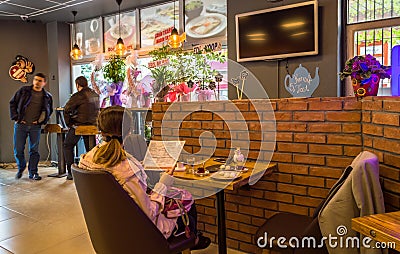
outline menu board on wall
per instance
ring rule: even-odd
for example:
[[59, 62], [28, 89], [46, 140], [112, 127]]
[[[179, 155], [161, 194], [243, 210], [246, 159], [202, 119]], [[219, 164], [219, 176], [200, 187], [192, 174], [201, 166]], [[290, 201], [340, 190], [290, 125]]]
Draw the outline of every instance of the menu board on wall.
[[227, 26], [227, 0], [185, 0], [185, 30], [187, 37], [187, 41], [192, 42], [201, 40], [206, 39], [219, 37], [226, 36]]
[[[163, 4], [142, 9], [140, 12], [141, 28], [141, 47], [154, 46], [155, 36], [156, 34], [170, 28], [172, 26], [174, 26], [174, 2]], [[177, 0], [175, 3], [175, 26], [179, 31], [179, 4]]]
[[103, 51], [103, 43], [102, 38], [103, 34], [102, 27], [102, 20], [101, 18], [102, 17], [82, 22], [75, 23], [76, 29], [75, 41], [78, 45], [82, 51], [84, 55], [92, 55], [104, 52]]
[[121, 14], [121, 27], [119, 27], [119, 17], [117, 13], [117, 15], [109, 16], [104, 18], [104, 29], [105, 31], [104, 36], [105, 52], [111, 52], [113, 51], [119, 37], [123, 39], [124, 43], [128, 50], [134, 50], [136, 43], [136, 16], [134, 11]]

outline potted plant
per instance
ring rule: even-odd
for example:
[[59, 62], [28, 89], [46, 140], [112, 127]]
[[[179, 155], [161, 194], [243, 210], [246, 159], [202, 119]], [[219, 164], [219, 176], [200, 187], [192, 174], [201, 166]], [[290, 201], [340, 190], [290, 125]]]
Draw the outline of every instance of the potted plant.
[[[176, 93], [180, 93], [180, 91], [193, 91], [195, 87], [199, 91], [205, 91], [197, 94], [209, 93], [214, 94], [214, 91], [207, 91], [215, 88], [215, 82], [213, 82], [215, 75], [215, 70], [212, 69], [210, 65], [210, 61], [226, 62], [226, 57], [224, 53], [207, 51], [206, 54], [196, 53], [192, 51], [184, 51], [181, 49], [171, 49], [168, 45], [154, 50], [149, 53], [152, 57], [154, 61], [168, 59], [169, 63], [168, 65], [160, 66], [150, 69], [155, 80], [155, 89], [154, 94], [157, 94], [161, 89], [164, 93], [158, 93], [158, 97], [166, 98], [165, 92]], [[180, 98], [172, 95], [167, 98]], [[189, 89], [183, 89], [186, 85]], [[211, 96], [205, 96], [208, 98]]]
[[112, 83], [106, 87], [110, 100], [110, 105], [122, 105], [122, 102], [120, 98], [120, 95], [122, 91], [123, 83], [125, 79], [126, 73], [125, 66], [126, 68], [125, 62], [117, 55], [111, 55], [111, 56], [107, 64], [102, 68], [104, 77], [107, 81]]
[[390, 78], [391, 72], [391, 67], [381, 65], [377, 59], [369, 54], [365, 56], [356, 56], [350, 59], [346, 62], [345, 67], [343, 71], [339, 73], [341, 80], [342, 80], [349, 76], [351, 77], [354, 91], [357, 97], [370, 96], [376, 96], [378, 92], [379, 84], [380, 79]]

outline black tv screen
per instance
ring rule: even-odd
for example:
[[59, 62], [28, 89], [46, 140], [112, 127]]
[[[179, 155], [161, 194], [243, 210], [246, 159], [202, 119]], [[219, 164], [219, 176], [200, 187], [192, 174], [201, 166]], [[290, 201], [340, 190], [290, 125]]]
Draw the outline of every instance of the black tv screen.
[[306, 2], [246, 13], [236, 15], [236, 38], [237, 62], [275, 59], [318, 54], [318, 1], [309, 1]]

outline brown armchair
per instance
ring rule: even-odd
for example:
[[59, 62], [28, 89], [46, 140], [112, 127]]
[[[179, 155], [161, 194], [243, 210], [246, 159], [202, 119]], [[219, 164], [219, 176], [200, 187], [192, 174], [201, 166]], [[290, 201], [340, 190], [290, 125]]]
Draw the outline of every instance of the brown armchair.
[[73, 165], [72, 171], [78, 195], [92, 244], [97, 253], [108, 253], [112, 254], [117, 253], [176, 253], [189, 249], [195, 245], [195, 237], [191, 236], [188, 240], [184, 235], [171, 240], [167, 240], [153, 223], [115, 179], [110, 173], [103, 171], [90, 171], [81, 169]]

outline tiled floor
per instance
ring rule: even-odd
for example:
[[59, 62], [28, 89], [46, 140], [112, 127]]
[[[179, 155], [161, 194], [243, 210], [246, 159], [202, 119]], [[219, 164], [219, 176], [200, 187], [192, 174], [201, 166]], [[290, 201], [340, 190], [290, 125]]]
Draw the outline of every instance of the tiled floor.
[[[64, 178], [50, 178], [45, 175], [56, 172], [56, 168], [40, 168], [39, 172], [43, 176], [43, 180], [39, 181], [34, 181], [28, 180], [27, 171], [19, 181], [14, 179], [16, 169], [0, 169], [0, 254], [7, 254], [11, 253], [24, 254], [36, 253], [47, 254], [68, 254], [72, 253], [77, 254], [86, 254], [95, 253], [92, 247], [73, 182], [74, 181], [68, 181]], [[209, 254], [217, 253], [217, 245], [212, 245], [208, 248], [201, 251], [194, 251], [191, 253], [200, 254], [206, 253]], [[227, 252], [231, 254], [240, 254], [241, 252], [231, 250]]]

